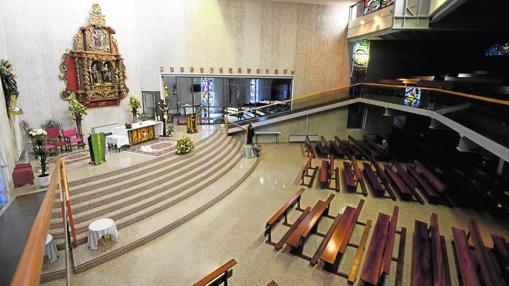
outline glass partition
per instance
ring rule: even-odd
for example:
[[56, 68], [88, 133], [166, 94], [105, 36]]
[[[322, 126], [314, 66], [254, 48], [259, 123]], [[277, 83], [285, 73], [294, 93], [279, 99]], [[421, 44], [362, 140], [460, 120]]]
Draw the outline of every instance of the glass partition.
[[[163, 84], [168, 87], [169, 99], [169, 112], [173, 118], [184, 117], [188, 114], [197, 114], [201, 124], [210, 124], [223, 122], [227, 116], [230, 122], [244, 121], [289, 109], [289, 106], [280, 105], [281, 102], [290, 101], [292, 97], [292, 85], [293, 79], [289, 77], [231, 77], [205, 76], [187, 76], [163, 75]], [[273, 107], [261, 110], [265, 106]]]

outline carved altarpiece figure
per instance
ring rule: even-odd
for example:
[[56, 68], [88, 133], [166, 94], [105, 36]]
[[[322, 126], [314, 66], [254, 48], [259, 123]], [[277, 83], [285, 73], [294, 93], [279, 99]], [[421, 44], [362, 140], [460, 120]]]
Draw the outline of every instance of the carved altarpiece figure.
[[117, 42], [113, 36], [115, 32], [112, 28], [106, 25], [105, 17], [102, 13], [99, 4], [93, 4], [90, 14], [89, 24], [80, 28], [74, 39], [74, 45], [73, 50], [67, 50], [62, 57], [62, 62], [60, 68], [60, 78], [65, 82], [66, 86], [60, 95], [64, 99], [69, 100], [72, 95], [75, 95], [77, 100], [88, 107], [97, 107], [118, 105], [123, 98], [127, 96], [128, 90], [125, 83], [126, 75], [124, 61], [118, 50]]

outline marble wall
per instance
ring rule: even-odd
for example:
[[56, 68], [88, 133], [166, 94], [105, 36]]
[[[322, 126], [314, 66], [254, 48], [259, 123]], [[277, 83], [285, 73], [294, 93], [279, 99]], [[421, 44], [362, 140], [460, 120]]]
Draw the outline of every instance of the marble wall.
[[[79, 27], [87, 23], [89, 10], [94, 2], [100, 3], [109, 25], [115, 29], [120, 52], [124, 56], [127, 70], [127, 84], [130, 89], [130, 94], [141, 97], [141, 90], [161, 90], [160, 67], [207, 67], [262, 68], [295, 70], [294, 96], [347, 84], [349, 80], [349, 60], [346, 36], [346, 27], [348, 19], [348, 7], [351, 3], [347, 1], [334, 5], [323, 5], [250, 0], [179, 0], [169, 1], [157, 0], [137, 1], [87, 0], [79, 1], [51, 0], [45, 1], [19, 0], [0, 2], [0, 19], [6, 41], [0, 41], [0, 51], [4, 45], [18, 76], [20, 95], [19, 103], [25, 111], [24, 117], [34, 128], [50, 118], [63, 122], [64, 127], [73, 126], [67, 111], [67, 103], [58, 96], [64, 85], [58, 78], [60, 60], [63, 52], [72, 46], [72, 40]], [[129, 121], [130, 115], [127, 109], [127, 100], [123, 100], [121, 106], [91, 109], [84, 121], [84, 132], [94, 126]]]

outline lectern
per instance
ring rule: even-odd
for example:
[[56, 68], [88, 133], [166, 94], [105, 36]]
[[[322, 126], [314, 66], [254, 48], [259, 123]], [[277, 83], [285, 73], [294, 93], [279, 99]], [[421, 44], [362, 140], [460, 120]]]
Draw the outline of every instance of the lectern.
[[91, 158], [90, 164], [93, 164], [98, 165], [104, 162], [106, 162], [105, 157], [105, 150], [106, 146], [105, 139], [105, 134], [102, 132], [98, 133], [92, 134], [88, 137], [88, 142], [90, 154], [90, 158]]

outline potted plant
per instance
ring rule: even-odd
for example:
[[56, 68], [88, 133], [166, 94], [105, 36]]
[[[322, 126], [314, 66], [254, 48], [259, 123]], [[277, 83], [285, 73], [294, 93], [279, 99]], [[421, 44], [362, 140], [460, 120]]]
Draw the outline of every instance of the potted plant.
[[194, 145], [190, 137], [186, 135], [184, 135], [177, 141], [176, 150], [177, 154], [186, 154], [190, 152], [194, 149]]
[[38, 176], [39, 180], [39, 185], [42, 187], [47, 187], [49, 184], [50, 177], [47, 172], [48, 156], [48, 151], [44, 147], [45, 138], [47, 133], [42, 129], [34, 129], [29, 132], [29, 134], [34, 140], [34, 153], [37, 159], [39, 160], [41, 168], [41, 174]]
[[79, 102], [76, 98], [72, 97], [69, 102], [69, 109], [73, 116], [73, 118], [76, 122], [76, 124], [77, 130], [79, 134], [83, 134], [82, 131], [81, 122], [84, 115], [87, 115], [86, 106]]
[[139, 99], [138, 98], [134, 96], [130, 96], [129, 99], [129, 108], [130, 108], [133, 115], [133, 122], [136, 122], [137, 110], [141, 107], [141, 103]]

